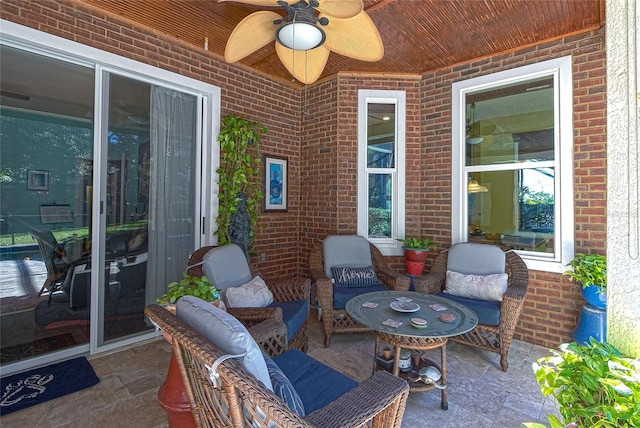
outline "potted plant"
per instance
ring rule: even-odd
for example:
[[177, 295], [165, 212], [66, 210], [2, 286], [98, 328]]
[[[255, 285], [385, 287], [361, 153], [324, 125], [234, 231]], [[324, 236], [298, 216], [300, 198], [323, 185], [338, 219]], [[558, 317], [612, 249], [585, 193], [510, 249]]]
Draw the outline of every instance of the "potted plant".
[[[554, 355], [541, 358], [533, 366], [537, 381], [544, 396], [553, 395], [558, 403], [562, 422], [555, 415], [546, 415], [551, 428], [574, 427], [623, 427], [640, 426], [640, 358], [633, 359], [624, 357], [613, 345], [592, 340], [586, 345], [580, 345], [574, 342], [561, 345], [559, 351], [552, 351]], [[541, 428], [545, 425], [534, 423], [524, 423], [528, 428]]]
[[437, 248], [437, 244], [427, 237], [420, 238], [414, 237], [407, 237], [404, 239], [396, 239], [403, 244], [405, 259], [405, 266], [407, 274], [412, 275], [421, 275], [424, 270], [424, 265], [430, 250]]
[[220, 302], [220, 292], [210, 281], [207, 276], [197, 277], [192, 276], [184, 272], [182, 281], [172, 282], [168, 284], [167, 292], [156, 299], [157, 303], [162, 304], [167, 306], [169, 310], [174, 309], [175, 302], [180, 298], [187, 295], [194, 296], [213, 303]]
[[259, 144], [261, 137], [268, 129], [258, 122], [245, 120], [234, 114], [230, 114], [223, 119], [220, 132], [217, 138], [221, 150], [220, 166], [217, 170], [219, 187], [217, 227], [218, 245], [224, 245], [232, 242], [238, 244], [243, 250], [248, 259], [255, 235], [258, 216], [258, 208], [263, 195], [260, 182], [261, 156], [259, 150]]
[[574, 259], [569, 262], [566, 266], [574, 268], [563, 273], [581, 285], [583, 295], [587, 303], [597, 308], [606, 308], [606, 256], [598, 254], [589, 254], [577, 253]]

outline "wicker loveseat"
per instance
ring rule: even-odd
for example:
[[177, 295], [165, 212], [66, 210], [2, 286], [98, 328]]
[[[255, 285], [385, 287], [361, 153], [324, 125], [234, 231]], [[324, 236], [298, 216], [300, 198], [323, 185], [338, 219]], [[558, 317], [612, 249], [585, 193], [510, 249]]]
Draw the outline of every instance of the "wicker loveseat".
[[[218, 338], [220, 327], [207, 330], [208, 319], [201, 323], [181, 314], [181, 301], [194, 298], [188, 297], [178, 302], [178, 316], [157, 305], [150, 305], [145, 310], [146, 315], [156, 324], [171, 341], [174, 354], [177, 359], [184, 385], [197, 426], [270, 427], [325, 427], [329, 428], [368, 427], [400, 428], [409, 389], [405, 381], [381, 370], [367, 380], [359, 384], [298, 350], [291, 350], [274, 357], [272, 361], [281, 368], [301, 398], [307, 411], [303, 417], [299, 416], [299, 410], [294, 411], [274, 391], [280, 391], [275, 382], [269, 387], [250, 372], [244, 358], [240, 355], [230, 356], [215, 346], [211, 339], [226, 346], [225, 339]], [[242, 343], [255, 342], [245, 329], [240, 335]], [[236, 321], [224, 319], [224, 324], [242, 325]], [[246, 358], [253, 350], [243, 352]], [[274, 323], [273, 319], [262, 323]]]
[[267, 307], [259, 308], [231, 308], [227, 310], [247, 326], [251, 326], [266, 319], [276, 316], [286, 324], [288, 329], [288, 346], [306, 352], [308, 341], [310, 279], [290, 278], [265, 278], [248, 264], [242, 251], [235, 243], [220, 247], [212, 246], [201, 247], [192, 254], [188, 262], [187, 274], [198, 278], [204, 275], [204, 263], [203, 259], [210, 255], [214, 272], [209, 274], [209, 278], [217, 288], [233, 287], [244, 283], [257, 275], [263, 278], [272, 294], [274, 302]]
[[[528, 269], [519, 255], [512, 251], [505, 252], [497, 245], [474, 243], [456, 243], [448, 250], [439, 254], [434, 262], [429, 274], [414, 278], [415, 291], [433, 294], [438, 293], [444, 297], [453, 299], [471, 308], [478, 316], [479, 321], [477, 327], [465, 334], [449, 338], [454, 341], [500, 354], [500, 364], [503, 371], [507, 371], [508, 366], [507, 357], [518, 319], [521, 313], [528, 284]], [[507, 289], [500, 301], [489, 301], [457, 296], [444, 292], [447, 281], [447, 271], [454, 271], [472, 275], [486, 275], [500, 273], [507, 273]]]
[[[377, 247], [361, 236], [353, 235], [331, 235], [314, 245], [309, 256], [309, 266], [312, 279], [316, 285], [317, 295], [322, 315], [325, 346], [329, 346], [332, 333], [345, 333], [366, 331], [370, 330], [350, 318], [345, 308], [346, 301], [350, 298], [362, 293], [384, 290], [408, 290], [410, 285], [409, 277], [390, 269]], [[331, 267], [345, 266], [360, 267], [373, 266], [374, 271], [381, 286], [361, 287], [347, 289], [334, 286]]]

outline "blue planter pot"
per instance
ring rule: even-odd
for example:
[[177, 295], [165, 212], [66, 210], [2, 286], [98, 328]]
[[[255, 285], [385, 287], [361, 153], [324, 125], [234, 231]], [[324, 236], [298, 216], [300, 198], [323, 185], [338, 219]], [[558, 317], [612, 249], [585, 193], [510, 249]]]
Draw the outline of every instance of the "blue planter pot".
[[582, 307], [577, 326], [573, 333], [573, 337], [576, 342], [581, 345], [589, 345], [591, 336], [592, 337], [603, 344], [606, 340], [606, 309], [596, 308], [588, 304]]
[[606, 290], [601, 287], [597, 286], [590, 285], [585, 288], [582, 288], [582, 293], [585, 300], [588, 304], [596, 308], [602, 309], [606, 308]]

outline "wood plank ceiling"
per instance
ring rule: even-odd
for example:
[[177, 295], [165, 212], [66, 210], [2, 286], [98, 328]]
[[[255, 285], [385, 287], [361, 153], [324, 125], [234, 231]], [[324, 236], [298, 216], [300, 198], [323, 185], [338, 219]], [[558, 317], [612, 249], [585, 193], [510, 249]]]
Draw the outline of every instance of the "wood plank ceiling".
[[[363, 73], [418, 74], [552, 39], [604, 26], [604, 0], [364, 0], [365, 10], [376, 25], [383, 40], [385, 52], [382, 60], [375, 62], [358, 61], [332, 52], [320, 79], [340, 72]], [[207, 40], [209, 51], [223, 57], [227, 39], [236, 25], [246, 16], [256, 11], [266, 9], [235, 3], [218, 3], [214, 0], [81, 0], [81, 2], [125, 18], [203, 49]], [[242, 64], [274, 79], [291, 84], [291, 76], [276, 56], [274, 43], [270, 43], [242, 60]], [[281, 8], [268, 8], [284, 15]]]

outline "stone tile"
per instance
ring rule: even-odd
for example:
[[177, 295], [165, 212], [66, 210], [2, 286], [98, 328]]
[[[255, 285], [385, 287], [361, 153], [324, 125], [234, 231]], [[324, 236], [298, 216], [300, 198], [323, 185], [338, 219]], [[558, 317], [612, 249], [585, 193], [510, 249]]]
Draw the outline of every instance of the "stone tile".
[[[452, 342], [447, 345], [447, 376], [449, 409], [445, 411], [440, 408], [440, 391], [413, 392], [409, 395], [402, 426], [406, 428], [429, 426], [444, 428], [463, 426], [505, 428], [520, 427], [521, 423], [529, 421], [546, 423], [546, 413], [558, 415], [557, 404], [552, 397], [542, 397], [530, 364], [542, 356], [549, 355], [549, 349], [514, 340], [509, 355], [509, 369], [505, 374], [499, 366], [499, 355]], [[9, 428], [26, 426], [47, 428], [56, 427], [75, 427], [134, 426], [142, 428], [164, 428], [168, 426], [164, 412], [157, 402], [157, 393], [165, 378], [171, 351], [170, 345], [161, 338], [128, 349], [88, 358], [102, 381], [94, 387], [0, 418], [0, 426]], [[313, 309], [308, 354], [359, 381], [370, 377], [373, 364], [374, 333], [334, 334], [330, 348], [325, 348], [321, 325]], [[439, 352], [432, 352], [427, 357], [439, 362]]]
[[469, 410], [465, 408], [459, 408], [455, 413], [451, 420], [442, 427], [445, 428], [456, 428], [463, 427], [486, 428], [490, 428], [492, 425], [492, 419], [482, 414], [484, 413]]
[[533, 401], [517, 394], [508, 394], [503, 404], [505, 408], [511, 409], [524, 414], [535, 420], [539, 419], [541, 415], [542, 407], [542, 402]]
[[515, 411], [506, 407], [500, 411], [500, 412], [493, 422], [491, 426], [493, 428], [510, 428], [523, 427], [523, 423], [527, 422], [531, 422], [544, 423], [544, 421], [540, 421], [539, 419], [530, 417], [529, 415]]
[[449, 406], [448, 410], [441, 410], [441, 396], [439, 392], [433, 391], [428, 392], [421, 392], [411, 393], [407, 401], [407, 405], [401, 428], [434, 427], [440, 427], [444, 426], [450, 421], [455, 420], [455, 415], [459, 407], [449, 401]]

